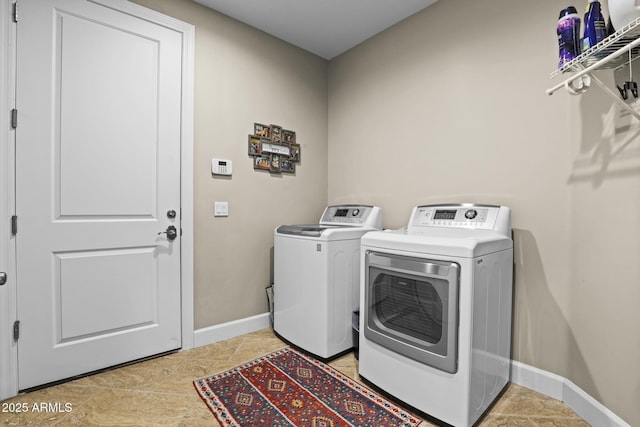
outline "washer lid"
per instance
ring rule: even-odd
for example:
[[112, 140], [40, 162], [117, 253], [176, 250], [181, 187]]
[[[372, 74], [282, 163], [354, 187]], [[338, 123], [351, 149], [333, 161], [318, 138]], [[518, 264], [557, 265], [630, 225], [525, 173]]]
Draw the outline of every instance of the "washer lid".
[[275, 229], [275, 235], [279, 236], [295, 238], [329, 241], [347, 240], [360, 239], [364, 234], [377, 229], [372, 227], [338, 226], [332, 226], [313, 224], [302, 224], [300, 225], [281, 225]]
[[322, 226], [315, 224], [303, 224], [299, 225], [282, 225], [277, 228], [276, 232], [280, 234], [284, 234], [300, 236], [315, 237], [320, 237], [325, 230], [333, 227], [326, 226]]

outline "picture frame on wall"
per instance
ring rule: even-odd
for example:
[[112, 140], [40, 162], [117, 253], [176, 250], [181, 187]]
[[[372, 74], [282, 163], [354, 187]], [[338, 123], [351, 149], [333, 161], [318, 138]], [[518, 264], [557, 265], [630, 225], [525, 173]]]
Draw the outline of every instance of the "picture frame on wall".
[[289, 144], [296, 143], [296, 134], [295, 132], [290, 130], [282, 129], [281, 132], [281, 139], [282, 143]]
[[248, 154], [251, 156], [257, 156], [262, 154], [262, 144], [265, 140], [255, 135], [249, 135], [248, 138]]
[[295, 173], [295, 162], [294, 162], [289, 158], [285, 158], [281, 159], [281, 172], [284, 173]]
[[271, 156], [269, 155], [262, 155], [254, 157], [254, 169], [262, 170], [266, 170], [269, 171], [271, 167]]
[[288, 157], [290, 156], [290, 147], [286, 145], [273, 143], [267, 141], [262, 143], [262, 147], [261, 149], [262, 153], [268, 153], [277, 154]]
[[281, 156], [278, 154], [272, 154], [271, 156], [270, 171], [273, 172], [281, 172]]
[[267, 139], [271, 139], [271, 130], [270, 126], [258, 123], [254, 123], [254, 135]]
[[280, 126], [271, 124], [270, 127], [271, 137], [271, 141], [274, 143], [280, 143], [281, 141], [281, 132], [282, 128]]
[[301, 152], [299, 143], [298, 144], [293, 143], [289, 145], [290, 151], [290, 159], [294, 162], [300, 162], [300, 152]]
[[248, 155], [252, 158], [254, 170], [265, 170], [275, 173], [284, 173], [293, 174], [296, 170], [296, 163], [300, 163], [300, 155], [301, 147], [296, 141], [296, 132], [274, 124], [266, 125], [258, 122], [254, 122], [253, 127], [253, 134], [248, 134]]

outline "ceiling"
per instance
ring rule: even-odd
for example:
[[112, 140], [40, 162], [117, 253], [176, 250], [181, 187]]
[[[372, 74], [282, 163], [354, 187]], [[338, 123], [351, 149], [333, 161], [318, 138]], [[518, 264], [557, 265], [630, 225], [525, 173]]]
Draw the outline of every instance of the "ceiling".
[[438, 0], [194, 0], [201, 4], [320, 56], [326, 59], [331, 59], [400, 21], [433, 3]]

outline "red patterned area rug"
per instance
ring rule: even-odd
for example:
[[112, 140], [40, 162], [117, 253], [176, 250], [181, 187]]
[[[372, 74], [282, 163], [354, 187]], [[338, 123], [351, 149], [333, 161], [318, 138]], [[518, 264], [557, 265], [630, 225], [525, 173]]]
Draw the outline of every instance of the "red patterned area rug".
[[195, 388], [213, 413], [223, 426], [255, 427], [260, 426], [280, 427], [289, 426], [329, 427], [356, 426], [414, 427], [421, 424], [421, 420], [329, 366], [292, 348], [288, 347], [224, 372], [194, 381]]

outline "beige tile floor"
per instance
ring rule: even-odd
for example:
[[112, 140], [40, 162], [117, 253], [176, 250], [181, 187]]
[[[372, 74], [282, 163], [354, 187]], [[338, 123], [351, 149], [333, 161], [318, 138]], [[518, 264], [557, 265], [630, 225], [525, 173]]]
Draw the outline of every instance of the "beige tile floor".
[[[218, 426], [217, 421], [196, 393], [192, 383], [194, 379], [214, 374], [286, 346], [270, 329], [266, 329], [210, 345], [130, 365], [17, 396], [11, 399], [3, 401], [0, 414], [0, 425], [21, 426], [74, 426]], [[503, 426], [548, 427], [561, 426], [584, 427], [589, 425], [561, 402], [547, 397], [520, 386], [512, 384], [478, 425], [484, 427]], [[357, 361], [352, 352], [329, 363], [343, 373], [357, 380]], [[42, 404], [55, 408], [56, 403], [61, 408], [61, 412], [33, 411], [34, 403], [38, 408]], [[29, 409], [27, 413], [16, 413], [6, 412], [21, 407]], [[425, 421], [424, 426], [434, 425]]]

